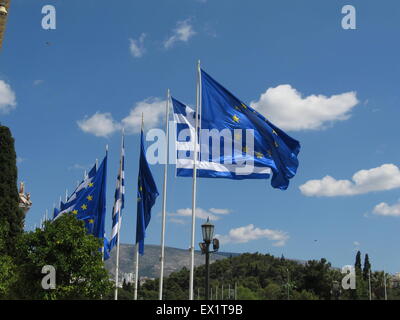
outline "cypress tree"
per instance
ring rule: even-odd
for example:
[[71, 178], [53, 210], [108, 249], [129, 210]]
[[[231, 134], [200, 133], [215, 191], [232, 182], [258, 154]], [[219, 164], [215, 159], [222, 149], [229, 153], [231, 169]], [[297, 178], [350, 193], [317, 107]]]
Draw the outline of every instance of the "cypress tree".
[[359, 250], [356, 255], [355, 266], [355, 270], [357, 275], [361, 274], [361, 253]]
[[24, 213], [19, 207], [19, 198], [17, 186], [17, 177], [16, 154], [14, 147], [14, 140], [8, 127], [2, 126], [0, 124], [0, 222], [6, 231], [4, 235], [5, 239], [5, 251], [11, 255], [14, 251], [16, 239], [23, 232], [24, 222]]
[[364, 280], [368, 279], [370, 270], [371, 270], [371, 265], [369, 261], [369, 257], [367, 253], [365, 256], [364, 263], [363, 274]]

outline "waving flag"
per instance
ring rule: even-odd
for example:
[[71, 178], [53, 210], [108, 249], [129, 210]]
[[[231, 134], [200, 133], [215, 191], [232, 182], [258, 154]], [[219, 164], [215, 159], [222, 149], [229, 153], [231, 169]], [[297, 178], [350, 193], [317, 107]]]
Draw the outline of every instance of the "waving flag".
[[[300, 150], [300, 143], [289, 136], [270, 122], [255, 110], [246, 105], [213, 79], [201, 69], [201, 79], [202, 97], [199, 142], [196, 165], [198, 177], [241, 179], [266, 179], [272, 174], [271, 186], [284, 190], [288, 187], [289, 181], [296, 173], [299, 164], [297, 157]], [[193, 173], [193, 159], [195, 123], [195, 112], [175, 99], [172, 99], [177, 132], [176, 142], [177, 150], [177, 175], [191, 177]]]
[[144, 253], [144, 246], [145, 232], [151, 218], [151, 210], [159, 194], [148, 163], [145, 154], [143, 134], [143, 128], [141, 134], [141, 144], [139, 166], [138, 182], [137, 201], [137, 221], [136, 238], [136, 242], [139, 246], [139, 252], [142, 256]]
[[120, 227], [122, 219], [122, 210], [124, 207], [125, 181], [124, 183], [124, 164], [125, 154], [124, 135], [122, 138], [122, 144], [120, 164], [117, 180], [115, 194], [115, 200], [113, 209], [112, 224], [112, 230], [111, 239], [109, 245], [109, 250], [111, 251], [113, 247], [117, 245], [119, 234]]
[[95, 165], [87, 176], [87, 178], [82, 181], [65, 203], [61, 203], [60, 207], [60, 211], [55, 218], [56, 219], [66, 213], [71, 213], [76, 216], [78, 220], [83, 220], [88, 233], [92, 234], [96, 237], [101, 239], [104, 237], [105, 229], [106, 197], [106, 182], [107, 160], [107, 154], [97, 170]]

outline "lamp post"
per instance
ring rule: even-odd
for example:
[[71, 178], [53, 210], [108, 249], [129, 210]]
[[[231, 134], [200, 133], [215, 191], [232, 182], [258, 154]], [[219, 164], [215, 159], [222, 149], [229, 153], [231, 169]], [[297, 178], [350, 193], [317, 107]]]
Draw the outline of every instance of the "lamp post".
[[[213, 253], [218, 251], [219, 247], [219, 240], [217, 239], [213, 239], [214, 231], [214, 226], [211, 222], [210, 224], [209, 218], [207, 218], [207, 222], [202, 225], [201, 228], [202, 228], [203, 242], [199, 244], [202, 254], [205, 254], [205, 299], [209, 301], [209, 290], [210, 292], [209, 283], [209, 263], [210, 253]], [[210, 245], [212, 241], [213, 247], [213, 251], [210, 251]]]

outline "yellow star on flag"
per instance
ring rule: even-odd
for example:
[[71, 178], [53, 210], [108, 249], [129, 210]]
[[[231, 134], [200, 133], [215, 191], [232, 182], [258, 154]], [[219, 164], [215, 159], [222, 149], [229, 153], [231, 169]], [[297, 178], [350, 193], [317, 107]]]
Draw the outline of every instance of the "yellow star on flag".
[[89, 195], [88, 197], [87, 195], [87, 200], [90, 201], [92, 201], [93, 200], [93, 196]]
[[89, 222], [91, 224], [95, 223], [94, 222], [94, 220], [93, 219], [89, 219], [88, 223]]
[[80, 207], [84, 210], [88, 209], [87, 208], [87, 205], [85, 204], [84, 204]]
[[259, 159], [263, 158], [263, 154], [260, 152], [255, 152], [256, 157]]
[[232, 117], [233, 121], [235, 121], [237, 124], [239, 122], [239, 118], [235, 115]]
[[242, 103], [242, 107], [245, 109], [247, 109], [247, 106], [246, 105]]
[[88, 185], [88, 187], [93, 187], [94, 185], [94, 183], [90, 182]]
[[75, 215], [78, 213], [78, 209], [77, 211], [76, 209], [71, 212]]

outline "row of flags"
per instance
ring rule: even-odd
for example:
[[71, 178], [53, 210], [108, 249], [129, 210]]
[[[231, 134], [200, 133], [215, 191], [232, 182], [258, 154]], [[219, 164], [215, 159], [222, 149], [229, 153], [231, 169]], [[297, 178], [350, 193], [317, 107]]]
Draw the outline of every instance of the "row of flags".
[[[168, 94], [166, 112], [168, 124], [169, 103], [172, 102], [176, 133], [175, 141], [176, 153], [176, 175], [183, 177], [192, 177], [194, 182], [193, 187], [192, 238], [191, 255], [192, 257], [190, 299], [193, 295], [194, 224], [196, 203], [196, 178], [261, 179], [269, 179], [272, 174], [271, 186], [285, 191], [288, 187], [290, 179], [295, 176], [299, 163], [297, 157], [300, 150], [299, 142], [274, 125], [265, 117], [236, 97], [198, 66], [198, 85], [196, 111]], [[103, 240], [104, 245], [102, 249], [104, 260], [109, 259], [111, 250], [117, 247], [116, 274], [116, 284], [118, 283], [119, 253], [119, 241], [125, 197], [125, 139], [123, 134], [122, 139], [120, 164], [117, 179], [112, 217], [112, 225], [111, 238], [107, 240], [105, 231], [106, 203], [107, 152], [100, 166], [95, 165], [65, 202], [60, 202], [60, 208], [54, 210], [54, 220], [64, 214], [69, 213], [84, 221], [88, 232]], [[144, 241], [151, 216], [151, 210], [155, 203], [159, 193], [146, 158], [142, 118], [142, 128], [140, 138], [139, 170], [137, 188], [136, 259], [136, 282], [137, 276], [139, 254], [144, 255]], [[218, 130], [228, 132], [216, 147], [214, 141], [199, 135], [200, 129]], [[165, 223], [166, 169], [168, 164], [166, 162], [163, 193], [163, 229], [162, 238], [164, 237]], [[252, 166], [251, 173], [241, 169], [251, 162]], [[190, 133], [190, 140], [182, 137], [183, 129]], [[218, 147], [219, 151], [217, 158], [211, 151]], [[162, 279], [160, 285], [160, 299], [162, 299]], [[251, 139], [247, 139], [247, 132], [251, 132]], [[162, 248], [161, 261], [164, 258]], [[163, 269], [159, 277], [163, 277]], [[116, 289], [115, 300], [118, 293]]]

